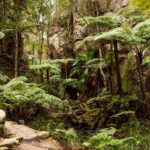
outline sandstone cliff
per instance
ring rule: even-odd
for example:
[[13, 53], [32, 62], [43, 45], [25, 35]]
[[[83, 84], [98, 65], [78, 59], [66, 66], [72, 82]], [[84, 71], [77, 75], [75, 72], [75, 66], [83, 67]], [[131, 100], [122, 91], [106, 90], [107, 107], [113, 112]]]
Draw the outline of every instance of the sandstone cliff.
[[[53, 54], [55, 58], [62, 56], [67, 57], [74, 57], [75, 54], [80, 52], [80, 51], [84, 50], [84, 45], [81, 45], [81, 43], [82, 39], [89, 35], [90, 33], [95, 31], [95, 28], [90, 28], [90, 30], [88, 26], [81, 26], [79, 23], [79, 19], [85, 16], [98, 16], [102, 15], [107, 12], [115, 12], [124, 7], [128, 4], [128, 0], [97, 0], [93, 1], [87, 0], [73, 0], [73, 3], [74, 7], [70, 13], [70, 14], [63, 16], [63, 18], [60, 18], [60, 23], [55, 24], [55, 27], [50, 28], [50, 36], [49, 40], [50, 44], [50, 48], [53, 52], [55, 54]], [[62, 25], [64, 19], [67, 19], [67, 23], [64, 25]]]

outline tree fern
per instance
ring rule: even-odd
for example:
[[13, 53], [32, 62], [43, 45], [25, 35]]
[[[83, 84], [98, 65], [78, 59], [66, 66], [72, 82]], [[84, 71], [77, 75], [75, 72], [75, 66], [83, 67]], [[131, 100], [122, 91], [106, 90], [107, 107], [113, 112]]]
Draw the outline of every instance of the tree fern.
[[59, 65], [57, 64], [43, 63], [42, 64], [32, 65], [30, 67], [31, 70], [42, 70], [47, 69], [53, 74], [58, 74], [59, 75], [61, 71]]
[[[89, 23], [87, 24], [103, 25], [110, 27], [116, 27], [122, 24], [125, 20], [126, 19], [122, 16], [118, 15], [114, 13], [107, 13], [103, 16], [93, 17], [83, 17], [85, 18], [80, 20], [81, 24], [85, 24]], [[85, 21], [86, 19], [86, 23]]]
[[133, 34], [131, 29], [126, 27], [119, 27], [114, 29], [113, 29], [107, 32], [105, 32], [101, 34], [93, 36], [90, 36], [84, 39], [86, 41], [92, 41], [101, 40], [103, 39], [111, 41], [112, 40], [117, 40], [123, 42], [128, 42], [133, 40], [132, 37], [133, 39]]
[[58, 110], [63, 108], [63, 101], [60, 99], [52, 95], [48, 94], [43, 90], [36, 85], [37, 84], [30, 83], [26, 83], [27, 79], [24, 77], [20, 77], [12, 80], [8, 83], [2, 87], [2, 91], [1, 93], [2, 97], [1, 97], [3, 105], [7, 104], [14, 105], [19, 107], [23, 107], [26, 105], [32, 104], [30, 105], [37, 104], [42, 106], [40, 107], [43, 107], [48, 108], [53, 110], [53, 108], [57, 108]]
[[[150, 19], [149, 19], [145, 20], [145, 21], [138, 24], [133, 28], [133, 31], [135, 35], [144, 39], [145, 39], [149, 40], [150, 36]], [[147, 43], [150, 41], [146, 41]]]
[[137, 8], [133, 6], [129, 5], [130, 6], [127, 6], [121, 9], [117, 12], [117, 14], [123, 16], [127, 19], [131, 18], [135, 16], [141, 16], [142, 15], [141, 11]]

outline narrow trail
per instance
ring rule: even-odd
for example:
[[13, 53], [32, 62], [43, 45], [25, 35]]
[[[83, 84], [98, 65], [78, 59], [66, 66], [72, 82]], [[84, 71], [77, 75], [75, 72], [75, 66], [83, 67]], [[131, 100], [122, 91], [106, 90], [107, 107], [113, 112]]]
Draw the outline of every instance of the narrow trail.
[[63, 149], [59, 142], [54, 139], [53, 139], [50, 137], [48, 132], [44, 131], [39, 131], [31, 128], [25, 125], [21, 125], [14, 122], [8, 121], [6, 121], [5, 124], [5, 134], [7, 138], [5, 139], [0, 139], [0, 150], [4, 150], [5, 148], [9, 147], [10, 150], [61, 150]]

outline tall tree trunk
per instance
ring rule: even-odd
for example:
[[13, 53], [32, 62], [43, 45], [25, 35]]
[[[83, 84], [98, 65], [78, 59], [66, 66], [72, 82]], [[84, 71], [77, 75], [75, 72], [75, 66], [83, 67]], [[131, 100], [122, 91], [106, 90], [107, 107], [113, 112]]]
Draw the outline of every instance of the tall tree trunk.
[[19, 52], [18, 39], [18, 30], [16, 26], [15, 37], [15, 55], [14, 68], [14, 74], [15, 78], [18, 77], [18, 58]]
[[32, 48], [32, 56], [33, 54], [32, 59], [32, 66], [34, 64], [34, 60], [35, 50], [35, 43], [33, 43]]
[[142, 69], [141, 64], [142, 60], [141, 59], [141, 54], [137, 54], [136, 57], [137, 64], [137, 68], [139, 76], [140, 88], [143, 99], [145, 99], [145, 89], [143, 79]]
[[110, 56], [111, 54], [110, 60], [111, 58], [110, 62], [110, 66], [108, 67], [109, 77], [109, 81], [111, 93], [112, 95], [114, 93], [113, 84], [113, 65], [114, 67], [113, 60], [113, 44], [111, 41], [110, 46], [110, 50], [111, 52]]
[[118, 49], [118, 45], [117, 41], [114, 40], [113, 43], [114, 47], [115, 61], [116, 70], [117, 78], [118, 94], [120, 94], [118, 95], [122, 96], [122, 83], [120, 71], [119, 62]]
[[[11, 77], [17, 77], [21, 72], [23, 75], [26, 69], [27, 63], [22, 59], [23, 51], [23, 39], [16, 26], [21, 19], [22, 8], [19, 6], [23, 6], [23, 4], [24, 0], [11, 1], [11, 5], [10, 6], [10, 1], [6, 0], [2, 0], [0, 3], [0, 22], [5, 23], [6, 20], [9, 19], [11, 23], [9, 24], [10, 28], [13, 28], [14, 30], [15, 31], [10, 31], [6, 33], [4, 38], [0, 40], [0, 67], [5, 69], [3, 69], [5, 73], [6, 74]], [[9, 14], [10, 10], [12, 12]], [[12, 6], [13, 4], [13, 8]], [[7, 18], [8, 17], [10, 18]]]
[[[44, 40], [44, 36], [43, 38], [44, 34], [44, 24], [42, 27], [41, 41], [41, 47], [39, 53], [39, 59], [41, 65], [42, 63], [43, 49]], [[43, 70], [41, 68], [40, 71], [41, 82], [44, 82], [43, 74]]]

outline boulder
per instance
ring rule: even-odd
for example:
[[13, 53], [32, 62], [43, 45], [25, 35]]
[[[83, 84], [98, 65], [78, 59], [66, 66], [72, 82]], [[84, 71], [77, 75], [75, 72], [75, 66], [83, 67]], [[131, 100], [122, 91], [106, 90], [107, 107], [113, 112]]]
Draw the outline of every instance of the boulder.
[[13, 138], [1, 139], [0, 140], [0, 148], [3, 147], [7, 147], [8, 146], [9, 147], [14, 145], [15, 144], [19, 144], [19, 143], [22, 138], [18, 138], [14, 137]]
[[28, 141], [36, 139], [43, 139], [49, 137], [49, 133], [45, 131], [38, 131], [27, 126], [18, 124], [14, 122], [8, 121], [6, 121], [5, 126], [6, 131], [6, 135], [12, 135], [14, 137], [23, 138], [24, 141]]
[[1, 108], [0, 110], [0, 137], [4, 132], [4, 127], [6, 116], [5, 110], [4, 112]]

